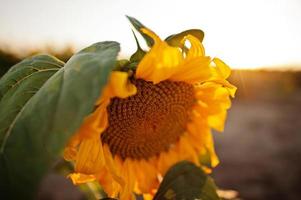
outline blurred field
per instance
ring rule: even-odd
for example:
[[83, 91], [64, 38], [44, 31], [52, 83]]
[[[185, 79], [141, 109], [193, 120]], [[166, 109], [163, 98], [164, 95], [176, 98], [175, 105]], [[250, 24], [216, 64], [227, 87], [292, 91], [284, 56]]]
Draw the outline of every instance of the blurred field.
[[240, 71], [235, 71], [231, 78], [233, 83], [238, 86], [238, 92], [228, 116], [225, 132], [215, 134], [216, 144], [216, 148], [221, 161], [220, 165], [214, 170], [214, 177], [217, 184], [222, 188], [238, 190], [242, 199], [249, 200], [265, 200], [269, 199], [278, 200], [297, 200], [301, 199], [301, 130], [301, 72]]
[[54, 56], [65, 62], [74, 54], [74, 51], [72, 46], [67, 46], [63, 49], [59, 50], [50, 46], [46, 46], [45, 48], [41, 49], [28, 50], [25, 52], [19, 52], [18, 54], [13, 51], [9, 50], [6, 49], [8, 48], [1, 48], [1, 45], [0, 48], [0, 77], [12, 66], [27, 57], [32, 55], [39, 54], [49, 54]]
[[[231, 82], [238, 87], [238, 91], [228, 116], [225, 133], [215, 133], [216, 149], [221, 161], [220, 165], [216, 168], [213, 175], [218, 186], [224, 189], [233, 189], [238, 191], [242, 199], [247, 200], [265, 200], [269, 199], [278, 200], [297, 200], [301, 199], [301, 191], [299, 188], [301, 184], [301, 78], [301, 72], [291, 71], [269, 71], [235, 70], [231, 77]], [[17, 56], [10, 52], [0, 50], [0, 77], [14, 64], [20, 61], [23, 57]], [[68, 48], [61, 52], [46, 51], [65, 61], [73, 54], [72, 48]], [[79, 194], [74, 199], [81, 198]], [[52, 199], [61, 199], [59, 198], [49, 198]], [[32, 52], [28, 55], [36, 53]], [[48, 186], [44, 188], [52, 188]]]

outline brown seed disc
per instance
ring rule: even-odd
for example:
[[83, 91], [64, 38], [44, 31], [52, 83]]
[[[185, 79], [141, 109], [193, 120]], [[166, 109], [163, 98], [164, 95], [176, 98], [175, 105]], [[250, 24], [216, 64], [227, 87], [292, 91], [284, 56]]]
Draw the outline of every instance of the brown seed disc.
[[195, 100], [193, 86], [183, 82], [164, 81], [156, 84], [140, 79], [133, 79], [132, 82], [137, 88], [137, 94], [133, 96], [124, 99], [120, 98], [113, 98], [108, 108], [109, 117], [109, 126], [101, 135], [102, 142], [108, 144], [113, 155], [118, 155], [124, 159], [129, 157], [135, 159], [146, 159], [152, 156], [157, 155], [161, 152], [168, 150], [171, 145], [175, 143], [184, 132], [189, 119], [189, 113]]

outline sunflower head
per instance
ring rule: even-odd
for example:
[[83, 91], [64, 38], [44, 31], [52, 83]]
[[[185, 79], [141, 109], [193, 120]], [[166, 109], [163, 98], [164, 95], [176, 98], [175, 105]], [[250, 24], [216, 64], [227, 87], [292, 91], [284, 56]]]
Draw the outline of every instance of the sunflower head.
[[234, 96], [236, 88], [226, 80], [231, 72], [230, 68], [218, 58], [211, 58], [205, 54], [205, 50], [202, 44], [203, 32], [199, 30], [189, 30], [169, 37], [164, 41], [148, 28], [130, 18], [130, 20], [150, 45], [150, 49], [146, 52], [141, 49], [139, 45], [137, 51], [129, 61], [122, 61], [111, 74], [106, 86], [95, 105], [94, 111], [84, 119], [83, 123], [67, 144], [64, 154], [65, 159], [74, 162], [75, 170], [70, 176], [74, 184], [78, 184], [93, 181], [99, 181], [108, 195], [125, 200], [133, 198], [133, 192], [147, 194], [152, 194], [157, 187], [160, 179], [172, 165], [183, 160], [187, 160], [205, 168], [201, 161], [204, 157], [209, 158], [209, 164], [212, 168], [218, 164], [218, 159], [214, 150], [211, 129], [223, 131], [227, 111], [231, 103], [229, 98]]

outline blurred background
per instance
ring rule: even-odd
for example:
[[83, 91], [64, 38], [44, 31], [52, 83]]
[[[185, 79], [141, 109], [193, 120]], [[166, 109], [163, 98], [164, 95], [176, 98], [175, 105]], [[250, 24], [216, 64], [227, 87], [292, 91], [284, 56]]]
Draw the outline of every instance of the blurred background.
[[[251, 0], [247, 1], [235, 0], [207, 0], [168, 0], [164, 1], [154, 0], [150, 1], [140, 0], [88, 0], [84, 1], [68, 0], [0, 0], [0, 77], [12, 66], [24, 58], [37, 53], [49, 53], [64, 61], [68, 60], [73, 53], [93, 43], [106, 40], [120, 41], [122, 49], [119, 57], [130, 56], [135, 50], [136, 46], [125, 15], [133, 16], [164, 38], [171, 34], [180, 32], [186, 29], [195, 28], [202, 29], [205, 33], [204, 43], [207, 55], [219, 57], [233, 68], [233, 72], [230, 78], [231, 82], [239, 88], [229, 113], [224, 133], [215, 133], [216, 149], [221, 161], [214, 171], [213, 176], [218, 186], [223, 189], [239, 191], [239, 198], [247, 200], [264, 200], [268, 199], [279, 200], [297, 200], [301, 199], [301, 76], [301, 0]], [[76, 200], [83, 197], [77, 191], [73, 190], [69, 184], [54, 175], [50, 175], [41, 190], [41, 200], [46, 196], [50, 199], [64, 199], [64, 194], [52, 194], [60, 186], [55, 180], [59, 179], [63, 187], [70, 188], [68, 198], [71, 192]]]

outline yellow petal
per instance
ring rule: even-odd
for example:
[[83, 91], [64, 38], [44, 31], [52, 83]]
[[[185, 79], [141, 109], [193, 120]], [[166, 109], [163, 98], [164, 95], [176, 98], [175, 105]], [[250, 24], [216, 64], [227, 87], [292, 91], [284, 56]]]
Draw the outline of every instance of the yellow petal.
[[107, 105], [109, 102], [107, 102], [107, 103], [99, 105], [99, 107], [91, 114], [85, 118], [83, 123], [78, 131], [79, 136], [81, 139], [92, 138], [97, 138], [99, 139], [101, 133], [107, 128], [108, 124], [108, 120]]
[[81, 142], [77, 155], [76, 159], [75, 168], [75, 172], [79, 173], [90, 174], [95, 174], [99, 173], [105, 162], [104, 163], [104, 158], [102, 144], [99, 138], [95, 138], [97, 139], [86, 139]]
[[136, 181], [135, 173], [132, 164], [133, 161], [131, 159], [127, 158], [124, 162], [121, 171], [121, 175], [124, 179], [126, 184], [125, 183], [125, 187], [121, 190], [120, 196], [120, 200], [135, 200], [135, 198], [133, 192], [135, 184], [135, 179]]
[[203, 146], [204, 138], [202, 133], [203, 129], [200, 130], [196, 124], [194, 123], [189, 123], [187, 127], [187, 134], [189, 135], [188, 139], [190, 140], [190, 144], [199, 152], [202, 150]]
[[111, 72], [109, 80], [106, 86], [103, 90], [102, 94], [98, 100], [97, 101], [95, 105], [105, 104], [107, 105], [111, 98], [117, 97], [122, 98], [126, 98], [135, 94], [136, 94], [137, 90], [135, 86], [129, 80], [129, 74], [126, 72], [116, 71], [112, 71], [114, 72]]
[[70, 161], [74, 161], [76, 157], [77, 153], [77, 149], [72, 147], [65, 147], [63, 155], [65, 160]]
[[137, 90], [135, 86], [136, 85], [131, 84], [128, 78], [128, 73], [124, 72], [117, 71], [113, 71], [111, 75], [108, 87], [110, 92], [111, 97], [114, 97], [125, 98], [133, 95], [136, 94]]
[[182, 54], [179, 48], [169, 46], [166, 42], [162, 41], [156, 34], [151, 31], [147, 29], [141, 29], [143, 32], [153, 38], [155, 42], [153, 46], [147, 54], [143, 58], [138, 65], [136, 73], [136, 77], [149, 81], [151, 81], [155, 84], [168, 79], [174, 72], [179, 64], [182, 60]]
[[175, 70], [174, 74], [170, 77], [170, 80], [177, 81], [183, 81], [191, 84], [204, 82], [205, 81], [209, 79], [212, 75], [211, 69], [209, 65], [211, 61], [210, 57], [206, 57], [204, 48], [202, 44], [198, 39], [191, 35], [189, 35], [184, 38], [183, 43], [185, 43], [185, 41], [189, 41], [191, 45], [184, 60], [183, 61]]
[[208, 123], [210, 127], [214, 128], [219, 131], [223, 131], [227, 112], [226, 114], [227, 109], [229, 109], [231, 105], [231, 101], [230, 101], [228, 89], [223, 87], [219, 84], [214, 82], [209, 82], [195, 87], [197, 102], [194, 108], [194, 110], [198, 112], [203, 118], [208, 120]]
[[109, 147], [106, 145], [105, 144], [103, 148], [104, 150], [104, 155], [106, 166], [108, 170], [111, 174], [114, 180], [120, 184], [123, 189], [125, 185], [125, 183], [124, 179], [120, 176], [120, 169], [117, 169], [118, 164], [115, 160], [114, 162], [113, 156], [110, 151]]
[[190, 42], [191, 46], [189, 49], [188, 53], [187, 54], [186, 59], [190, 59], [198, 57], [204, 57], [205, 55], [205, 50], [201, 42], [195, 37], [191, 35], [188, 35], [184, 38], [183, 43], [184, 43], [188, 40]]
[[235, 96], [235, 94], [237, 89], [234, 85], [230, 84], [227, 80], [219, 79], [214, 79], [216, 80], [211, 80], [214, 82], [224, 86], [225, 87], [226, 87], [231, 97], [234, 98]]
[[153, 200], [153, 195], [149, 194], [143, 194], [143, 199], [146, 200]]
[[235, 94], [237, 88], [231, 84], [226, 80], [230, 75], [231, 74], [231, 70], [229, 66], [227, 65], [221, 60], [217, 58], [215, 58], [212, 60], [215, 65], [214, 67], [211, 67], [212, 77], [209, 81], [213, 81], [226, 87], [228, 90], [232, 98]]
[[74, 134], [76, 135], [73, 135], [66, 146], [64, 150], [64, 159], [68, 161], [75, 161], [77, 154], [77, 148], [80, 143], [81, 140], [80, 139], [78, 134]]
[[219, 161], [219, 160], [215, 152], [214, 145], [214, 143], [213, 138], [211, 133], [209, 132], [210, 133], [206, 134], [207, 136], [206, 141], [206, 145], [207, 149], [210, 154], [211, 158], [211, 166], [214, 167], [218, 165]]
[[68, 176], [71, 180], [72, 180], [73, 184], [78, 185], [76, 184], [81, 184], [94, 181], [95, 179], [96, 181], [96, 179], [94, 175], [79, 173], [73, 173]]
[[170, 80], [177, 81], [183, 81], [191, 84], [203, 82], [210, 79], [211, 75], [211, 70], [209, 66], [210, 61], [210, 57], [195, 57], [193, 58], [187, 58], [182, 62], [184, 63], [180, 64], [170, 78]]
[[106, 193], [107, 193], [109, 197], [117, 197], [120, 191], [121, 191], [121, 187], [119, 183], [115, 181], [111, 174], [105, 166], [100, 172], [98, 175], [98, 180], [101, 185]]
[[214, 143], [210, 129], [207, 123], [207, 122], [202, 121], [198, 118], [194, 118], [192, 124], [188, 126], [188, 132], [190, 140], [194, 139], [199, 142], [199, 144], [191, 143], [197, 149], [200, 154], [200, 156], [204, 156], [210, 155], [211, 166], [214, 167], [219, 163], [219, 160], [215, 152], [214, 147]]
[[227, 113], [228, 112], [224, 111], [219, 113], [218, 114], [209, 116], [208, 119], [209, 126], [217, 130], [217, 131], [221, 131], [221, 133], [224, 129], [224, 125], [226, 120]]
[[[199, 133], [202, 134], [202, 146], [203, 148], [201, 152], [200, 153], [201, 155], [199, 156], [207, 156], [209, 153], [211, 164], [211, 166], [214, 167], [219, 163], [219, 160], [215, 152], [214, 145], [214, 143], [211, 131], [210, 131], [209, 127], [205, 128], [202, 124], [198, 123], [195, 124], [198, 126], [198, 129], [201, 130]], [[199, 129], [201, 127], [203, 127], [203, 129]]]
[[136, 161], [134, 168], [135, 170], [138, 183], [138, 188], [139, 186], [140, 193], [150, 193], [158, 184], [157, 171], [155, 167], [155, 161], [152, 159], [148, 159], [150, 160], [142, 160]]
[[231, 71], [230, 67], [221, 60], [218, 58], [214, 58], [212, 61], [215, 63], [216, 67], [216, 71], [217, 75], [215, 76], [218, 76], [224, 79], [226, 79], [230, 76], [231, 72]]
[[179, 145], [175, 145], [167, 152], [161, 152], [159, 156], [158, 165], [158, 169], [161, 175], [162, 173], [163, 177], [167, 171], [171, 166], [175, 164], [179, 161], [178, 146]]
[[199, 161], [197, 153], [187, 138], [187, 135], [185, 134], [183, 135], [182, 135], [179, 141], [179, 154], [180, 160], [187, 160], [192, 162], [196, 164], [199, 164]]
[[73, 135], [66, 146], [65, 150], [64, 151], [64, 158], [67, 160], [75, 160], [78, 150], [77, 150], [79, 145], [83, 140], [88, 139], [96, 139], [100, 140], [99, 138], [101, 133], [105, 130], [108, 124], [108, 121], [107, 112], [106, 108], [109, 102], [99, 105], [99, 106], [95, 111], [84, 119], [84, 121], [77, 132]]

